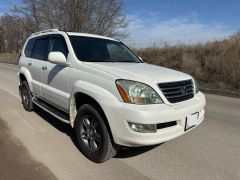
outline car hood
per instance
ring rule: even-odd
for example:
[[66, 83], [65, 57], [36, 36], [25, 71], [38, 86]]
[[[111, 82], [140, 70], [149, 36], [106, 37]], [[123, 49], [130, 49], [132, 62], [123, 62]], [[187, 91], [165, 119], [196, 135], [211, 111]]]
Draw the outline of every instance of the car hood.
[[167, 82], [184, 80], [188, 79], [192, 79], [192, 77], [191, 76], [181, 72], [167, 68], [159, 66], [146, 63], [128, 63], [121, 62], [117, 63], [103, 62], [85, 62], [83, 63], [89, 66], [106, 72], [116, 76], [120, 78], [121, 79], [126, 79], [147, 83], [154, 83]]

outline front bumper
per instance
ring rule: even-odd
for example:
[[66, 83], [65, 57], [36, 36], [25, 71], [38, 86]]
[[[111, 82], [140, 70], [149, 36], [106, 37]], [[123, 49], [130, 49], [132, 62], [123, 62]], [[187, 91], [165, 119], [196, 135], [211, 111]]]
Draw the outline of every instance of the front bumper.
[[[151, 105], [138, 105], [123, 103], [122, 102], [111, 104], [103, 105], [103, 109], [107, 117], [115, 143], [120, 145], [127, 146], [142, 146], [158, 144], [170, 140], [179, 136], [191, 130], [185, 131], [186, 117], [191, 114], [199, 112], [198, 125], [203, 121], [205, 112], [204, 108], [206, 103], [205, 97], [203, 93], [198, 92], [195, 97], [187, 101], [176, 104], [170, 105], [165, 104]], [[143, 133], [135, 132], [131, 130], [127, 122], [130, 122], [142, 124], [156, 124], [170, 122], [176, 120], [177, 124], [173, 126], [159, 129], [154, 133]]]

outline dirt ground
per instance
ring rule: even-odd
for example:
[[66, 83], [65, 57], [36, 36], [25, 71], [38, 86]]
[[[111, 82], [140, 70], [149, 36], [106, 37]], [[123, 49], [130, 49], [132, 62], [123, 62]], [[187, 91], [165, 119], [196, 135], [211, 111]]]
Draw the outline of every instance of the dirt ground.
[[7, 126], [4, 122], [0, 116], [0, 180], [18, 180], [22, 179], [27, 180], [31, 180], [35, 179], [42, 180], [51, 180], [56, 179], [54, 176], [45, 166], [38, 162], [33, 159], [29, 154], [25, 148], [21, 143], [21, 142], [12, 136], [10, 131]]

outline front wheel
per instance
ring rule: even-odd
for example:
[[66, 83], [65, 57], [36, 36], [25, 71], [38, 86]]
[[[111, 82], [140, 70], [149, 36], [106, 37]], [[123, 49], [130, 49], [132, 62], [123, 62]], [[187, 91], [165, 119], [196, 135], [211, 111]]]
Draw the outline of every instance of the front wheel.
[[83, 104], [79, 109], [76, 117], [75, 124], [75, 132], [79, 147], [82, 153], [89, 159], [95, 162], [100, 163], [105, 161], [111, 158], [116, 155], [119, 149], [119, 146], [115, 144], [114, 143], [111, 138], [107, 128], [104, 122], [103, 118], [100, 114], [92, 105], [88, 104]]

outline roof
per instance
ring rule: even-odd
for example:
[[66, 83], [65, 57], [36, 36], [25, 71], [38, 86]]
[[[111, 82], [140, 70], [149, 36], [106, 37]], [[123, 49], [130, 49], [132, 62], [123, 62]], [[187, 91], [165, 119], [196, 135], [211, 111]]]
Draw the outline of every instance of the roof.
[[68, 35], [81, 36], [87, 37], [91, 37], [105, 39], [116, 41], [119, 41], [117, 40], [109, 37], [103, 36], [102, 36], [94, 34], [83, 33], [73, 32], [67, 32]]
[[[105, 39], [116, 41], [119, 41], [117, 40], [109, 37], [103, 36], [102, 36], [94, 34], [83, 33], [75, 32], [66, 32], [69, 35], [79, 36], [90, 37]], [[56, 29], [48, 29], [46, 30], [45, 30], [33, 33], [31, 36], [38, 36], [48, 34], [50, 33], [53, 34], [51, 33], [65, 32], [63, 31]]]

